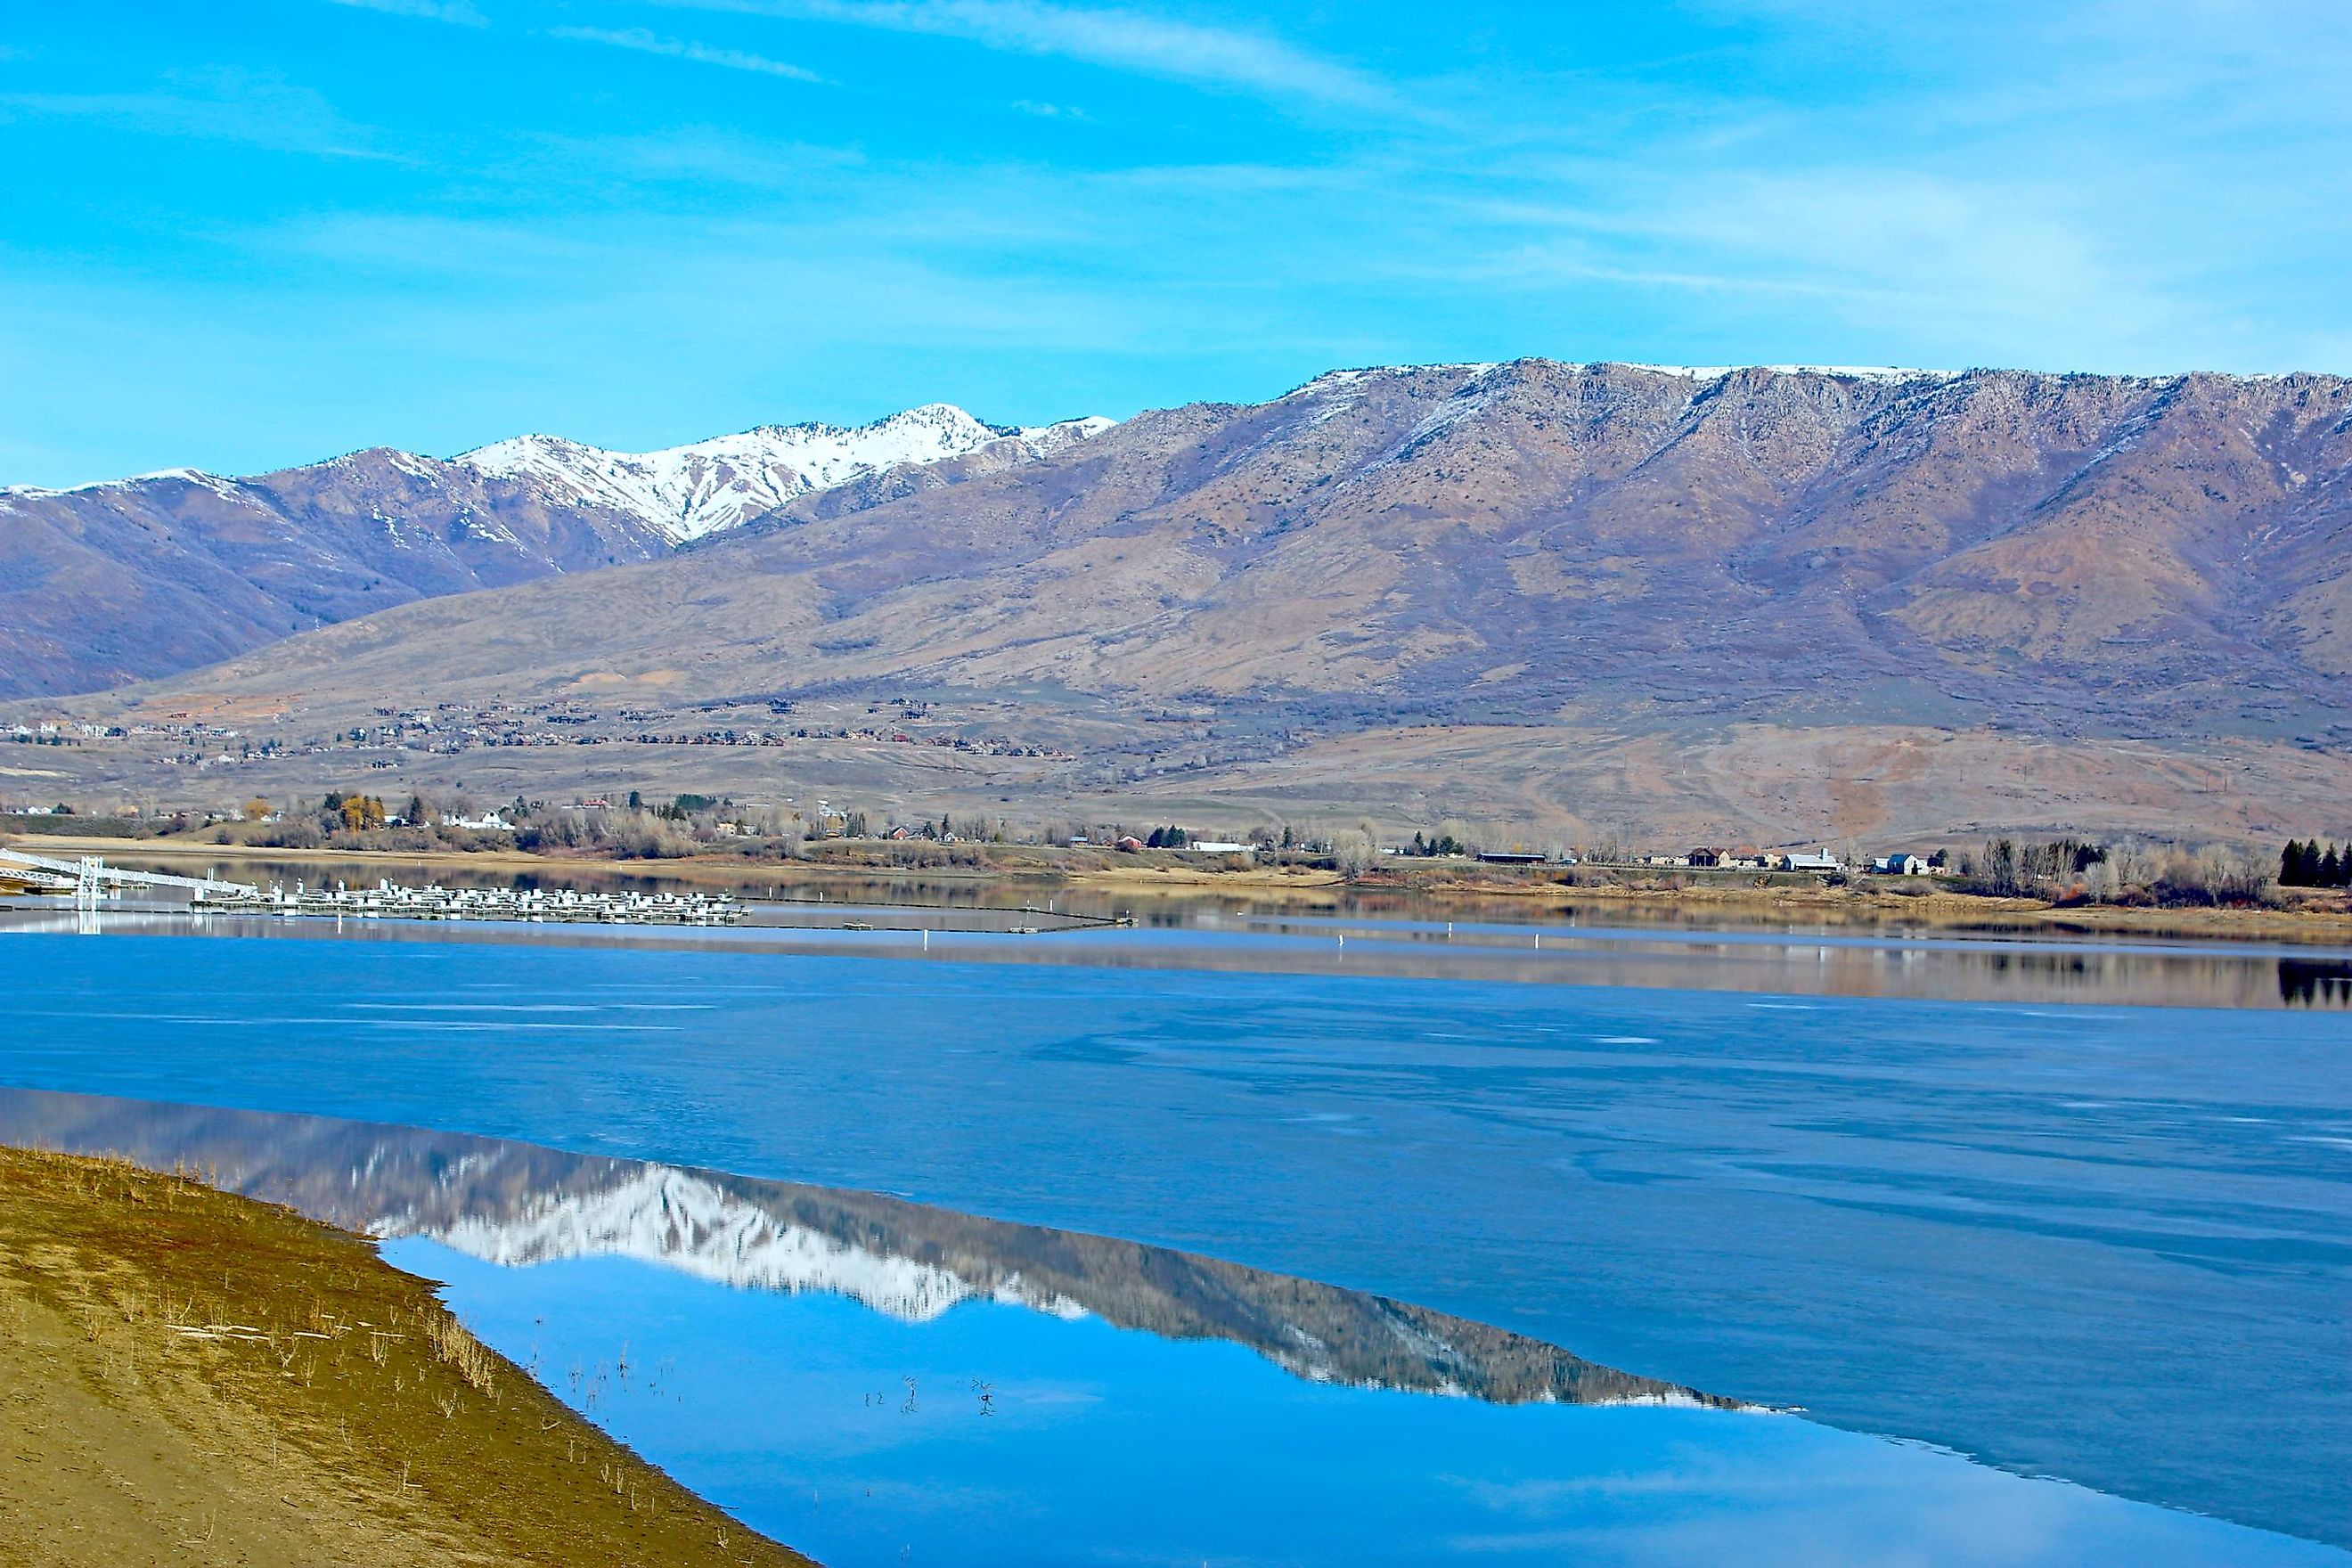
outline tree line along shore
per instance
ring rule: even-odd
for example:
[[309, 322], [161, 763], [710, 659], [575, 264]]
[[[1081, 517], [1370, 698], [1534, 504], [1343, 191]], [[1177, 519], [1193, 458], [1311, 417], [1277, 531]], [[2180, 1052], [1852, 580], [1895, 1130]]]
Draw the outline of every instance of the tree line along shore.
[[654, 801], [638, 793], [560, 803], [519, 798], [503, 805], [335, 791], [283, 804], [257, 798], [213, 811], [13, 807], [0, 811], [0, 835], [188, 847], [430, 856], [518, 855], [555, 861], [710, 861], [824, 869], [960, 871], [985, 875], [1130, 879], [1138, 870], [1236, 881], [1340, 879], [1352, 884], [1505, 893], [1563, 889], [1602, 894], [1860, 889], [1916, 898], [1940, 894], [2078, 908], [2342, 912], [2352, 884], [2352, 846], [2294, 838], [2277, 850], [2231, 843], [2185, 844], [2077, 834], [2044, 837], [2002, 835], [1948, 845], [1665, 848], [1612, 838], [1588, 846], [1529, 842], [1507, 825], [1447, 821], [1402, 836], [1366, 820], [1209, 829], [1166, 822], [1015, 821], [976, 812], [887, 816], [818, 799], [751, 802], [690, 793]]
[[2233, 895], [2245, 867], [2225, 863], [2218, 892], [2196, 868], [2153, 889], [2128, 882], [2097, 897], [2074, 885], [2020, 879], [2008, 886], [1954, 871], [1939, 876], [1843, 876], [1641, 866], [1494, 865], [1468, 860], [1390, 858], [1353, 875], [1328, 858], [1300, 854], [1244, 861], [1160, 850], [1077, 852], [1030, 846], [828, 841], [788, 858], [748, 854], [734, 847], [651, 861], [586, 849], [529, 852], [499, 837], [421, 847], [396, 831], [308, 849], [168, 836], [19, 838], [17, 847], [51, 856], [89, 854], [166, 870], [369, 883], [384, 877], [453, 879], [474, 885], [592, 885], [611, 877], [761, 896], [925, 902], [950, 886], [1004, 907], [1042, 906], [1056, 897], [1099, 913], [1135, 913], [1140, 900], [1204, 899], [1269, 910], [1511, 918], [1539, 912], [1551, 919], [1610, 910], [1643, 921], [1892, 930], [1927, 928], [2024, 935], [2116, 934], [2352, 942], [2352, 902], [2342, 889], [2285, 886], [2257, 877], [2252, 895]]

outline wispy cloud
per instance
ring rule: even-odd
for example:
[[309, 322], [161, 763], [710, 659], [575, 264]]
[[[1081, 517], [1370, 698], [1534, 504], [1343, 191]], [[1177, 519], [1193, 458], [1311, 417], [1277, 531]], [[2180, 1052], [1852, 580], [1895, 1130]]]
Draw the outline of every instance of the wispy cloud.
[[687, 7], [780, 16], [959, 38], [1009, 51], [1080, 60], [1086, 63], [1271, 98], [1365, 107], [1389, 104], [1395, 97], [1386, 85], [1348, 66], [1310, 54], [1270, 35], [1168, 19], [1125, 9], [1068, 6], [1031, 0], [660, 0]]
[[1017, 100], [1010, 105], [1016, 111], [1037, 118], [1087, 121], [1093, 118], [1082, 108], [1031, 100]]
[[532, 154], [520, 159], [509, 172], [549, 189], [562, 181], [597, 183], [614, 178], [637, 185], [718, 185], [773, 192], [805, 193], [820, 181], [860, 170], [865, 155], [855, 149], [751, 137], [726, 126], [677, 126], [649, 134], [579, 137], [541, 135]]
[[220, 68], [167, 72], [162, 90], [100, 93], [0, 93], [0, 121], [17, 114], [73, 118], [159, 135], [194, 137], [237, 142], [271, 150], [344, 158], [396, 159], [371, 144], [374, 132], [342, 120], [320, 94], [268, 73]]
[[467, 0], [329, 0], [332, 4], [386, 14], [476, 27], [488, 26], [488, 19]]
[[610, 29], [579, 26], [561, 26], [550, 29], [551, 36], [805, 82], [822, 82], [824, 79], [804, 68], [760, 55], [702, 44], [692, 40], [662, 37], [644, 28]]

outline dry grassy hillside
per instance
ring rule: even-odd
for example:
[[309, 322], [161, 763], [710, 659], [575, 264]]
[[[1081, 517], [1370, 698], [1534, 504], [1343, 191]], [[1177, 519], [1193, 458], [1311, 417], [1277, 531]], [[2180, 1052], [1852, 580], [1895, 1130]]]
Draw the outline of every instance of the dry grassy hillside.
[[575, 1416], [523, 1372], [471, 1339], [421, 1282], [382, 1263], [368, 1243], [276, 1207], [115, 1162], [0, 1148], [0, 1561], [62, 1568], [116, 1563], [420, 1565], [450, 1563], [800, 1564], [805, 1560], [746, 1530]]
[[[1010, 707], [1028, 731], [1063, 735], [1083, 765], [1028, 777], [891, 778], [902, 794], [1167, 790], [1257, 799], [1349, 760], [1360, 786], [1326, 798], [1410, 812], [1465, 794], [1570, 826], [1601, 819], [1791, 834], [2127, 818], [2152, 830], [2262, 831], [2346, 796], [2352, 714], [2342, 699], [2352, 500], [2352, 384], [2339, 379], [1735, 372], [1720, 375], [1537, 362], [1333, 374], [1267, 405], [1201, 405], [1146, 415], [1037, 464], [864, 502], [815, 500], [672, 559], [373, 613], [114, 702], [167, 709], [189, 697], [268, 704], [292, 730], [341, 723], [382, 701], [597, 700], [680, 712], [711, 701], [929, 696]], [[1828, 771], [1877, 737], [1905, 742], [1861, 776]], [[1457, 748], [1446, 735], [1518, 736]]]

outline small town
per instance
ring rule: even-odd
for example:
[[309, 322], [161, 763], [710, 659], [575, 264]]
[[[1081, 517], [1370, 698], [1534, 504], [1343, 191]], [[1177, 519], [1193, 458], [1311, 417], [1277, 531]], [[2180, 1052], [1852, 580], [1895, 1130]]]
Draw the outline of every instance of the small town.
[[513, 853], [561, 862], [718, 860], [719, 864], [921, 869], [1043, 876], [1144, 867], [1202, 875], [1272, 872], [1330, 876], [1359, 883], [1481, 880], [1488, 888], [1625, 888], [1653, 891], [1805, 888], [1934, 891], [2053, 902], [2177, 908], [2268, 908], [2331, 900], [2352, 878], [2352, 847], [2339, 862], [2315, 839], [2292, 841], [2270, 858], [2220, 846], [2194, 849], [2140, 841], [1996, 837], [1965, 846], [1697, 845], [1674, 850], [1622, 844], [1529, 845], [1507, 824], [1449, 823], [1400, 836], [1368, 820], [1203, 828], [1120, 820], [1025, 820], [956, 810], [907, 816], [818, 796], [755, 801], [687, 792], [661, 800], [638, 790], [553, 802], [519, 798], [499, 805], [392, 798], [355, 789], [284, 804], [259, 797], [197, 811], [0, 798], [0, 831], [32, 844], [43, 837], [303, 852]]

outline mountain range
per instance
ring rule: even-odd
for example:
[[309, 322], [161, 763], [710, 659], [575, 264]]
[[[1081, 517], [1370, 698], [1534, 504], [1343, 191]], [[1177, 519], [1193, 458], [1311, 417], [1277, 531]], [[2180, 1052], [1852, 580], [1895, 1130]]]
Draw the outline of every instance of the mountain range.
[[523, 435], [442, 460], [383, 447], [245, 479], [180, 468], [64, 489], [0, 489], [0, 697], [90, 690], [206, 664], [307, 628], [409, 601], [656, 558], [815, 492], [876, 479], [866, 494], [893, 493], [1033, 460], [1108, 425], [1093, 418], [1028, 429], [984, 425], [960, 408], [932, 404], [856, 429], [813, 424], [769, 426], [649, 453], [617, 453], [545, 435]]
[[[273, 626], [215, 611], [146, 657], [147, 671], [244, 639], [253, 651], [120, 696], [150, 704], [191, 693], [271, 702], [293, 722], [338, 721], [376, 693], [550, 701], [593, 689], [663, 705], [902, 694], [987, 702], [1097, 763], [1060, 781], [1073, 789], [1182, 788], [1228, 799], [1414, 800], [1424, 816], [1462, 796], [1527, 818], [1880, 833], [2106, 818], [2160, 831], [2254, 831], [2352, 808], [2339, 742], [2352, 743], [2352, 384], [2337, 376], [2105, 375], [1776, 367], [1692, 369], [1530, 361], [1333, 372], [1264, 405], [1207, 404], [1011, 433], [931, 408], [898, 417], [947, 426], [935, 446], [898, 438], [755, 484], [728, 442], [632, 460], [526, 437], [441, 466], [374, 452], [262, 481], [290, 542], [314, 516], [371, 540], [500, 530], [520, 541], [473, 568], [480, 591], [377, 606], [366, 584], [304, 601], [326, 626], [255, 647]], [[67, 689], [100, 661], [19, 657], [19, 689]], [[26, 536], [23, 507], [113, 508], [72, 493], [10, 502], [0, 537]], [[398, 579], [408, 600], [432, 592], [419, 570]]]

